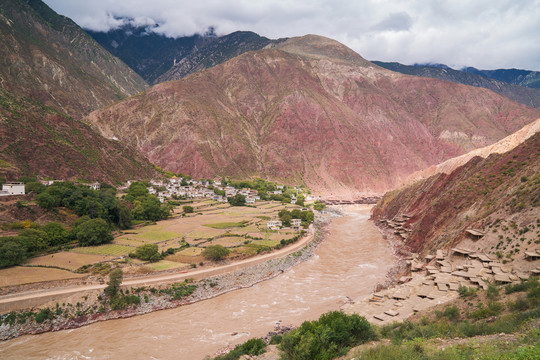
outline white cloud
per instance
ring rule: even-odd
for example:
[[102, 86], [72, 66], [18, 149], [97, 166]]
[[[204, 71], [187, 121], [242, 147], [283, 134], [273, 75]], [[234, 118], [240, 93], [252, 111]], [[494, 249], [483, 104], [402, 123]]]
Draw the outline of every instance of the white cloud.
[[117, 17], [129, 17], [135, 25], [159, 25], [155, 31], [174, 37], [206, 32], [208, 28], [213, 26], [218, 34], [222, 35], [238, 30], [250, 30], [271, 38], [297, 36], [311, 33], [331, 37], [349, 46], [369, 60], [398, 61], [406, 64], [430, 62], [445, 63], [453, 67], [472, 66], [485, 69], [515, 67], [540, 71], [540, 0], [447, 0], [435, 1], [413, 0], [366, 0], [362, 1], [338, 0], [234, 0], [150, 0], [95, 0], [91, 1], [63, 0], [44, 0], [48, 5], [61, 14], [69, 17], [85, 28], [104, 31], [120, 26], [125, 22]]

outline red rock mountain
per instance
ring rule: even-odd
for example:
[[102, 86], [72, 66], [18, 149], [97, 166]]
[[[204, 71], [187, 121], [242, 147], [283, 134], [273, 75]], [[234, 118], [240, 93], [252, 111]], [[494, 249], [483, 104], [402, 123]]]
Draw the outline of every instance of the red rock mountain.
[[106, 137], [115, 136], [145, 153], [151, 161], [168, 170], [192, 174], [196, 177], [212, 177], [220, 174], [238, 177], [258, 176], [291, 182], [302, 182], [322, 195], [349, 197], [356, 193], [382, 192], [397, 185], [413, 172], [482, 146], [496, 142], [540, 116], [538, 111], [513, 102], [488, 90], [431, 79], [403, 75], [379, 68], [337, 41], [314, 35], [287, 40], [274, 48], [245, 53], [227, 62], [176, 81], [160, 84], [110, 107], [93, 112], [88, 118]]
[[[525, 252], [537, 249], [538, 231], [532, 231], [540, 225], [539, 215], [540, 199], [540, 132], [536, 132], [522, 143], [503, 153], [493, 153], [487, 157], [475, 156], [463, 165], [448, 173], [440, 173], [403, 188], [389, 192], [382, 198], [372, 212], [372, 218], [377, 221], [385, 220], [398, 233], [404, 234], [404, 243], [410, 250], [423, 254], [434, 253], [436, 249], [449, 249], [456, 246], [492, 256], [492, 258], [503, 257], [505, 262], [520, 261], [525, 258]], [[472, 237], [467, 233], [468, 229], [478, 230], [484, 236]], [[529, 262], [528, 268], [535, 267], [534, 262]]]

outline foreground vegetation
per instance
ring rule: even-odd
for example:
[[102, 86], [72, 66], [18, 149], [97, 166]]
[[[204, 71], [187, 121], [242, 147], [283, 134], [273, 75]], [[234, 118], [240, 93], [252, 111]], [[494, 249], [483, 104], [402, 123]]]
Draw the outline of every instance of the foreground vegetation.
[[[447, 305], [441, 310], [434, 310], [430, 316], [425, 316], [418, 320], [392, 324], [379, 327], [369, 324], [366, 319], [357, 315], [347, 315], [340, 312], [332, 312], [324, 314], [316, 321], [306, 321], [299, 327], [283, 335], [276, 335], [270, 340], [270, 344], [279, 344], [281, 360], [333, 359], [347, 354], [351, 348], [376, 339], [372, 346], [365, 348], [360, 347], [349, 354], [347, 359], [450, 359], [540, 359], [540, 285], [536, 277], [529, 280], [502, 288], [491, 284], [487, 291], [473, 292], [462, 291], [460, 302], [462, 309], [455, 304]], [[232, 360], [239, 359], [241, 355], [256, 355], [265, 351], [261, 339], [251, 339], [247, 343], [237, 346], [232, 352], [215, 358], [222, 360]], [[519, 334], [509, 337], [504, 334]]]

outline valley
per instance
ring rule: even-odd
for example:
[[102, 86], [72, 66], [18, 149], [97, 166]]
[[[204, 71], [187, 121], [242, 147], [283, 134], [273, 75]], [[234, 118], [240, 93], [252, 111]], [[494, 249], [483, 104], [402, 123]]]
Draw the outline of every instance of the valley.
[[56, 0], [3, 0], [0, 11], [0, 358], [165, 358], [235, 360], [469, 359], [540, 358], [540, 98], [534, 22], [528, 21], [540, 12], [526, 4], [503, 9], [497, 4], [486, 6], [423, 6], [421, 11], [408, 5], [364, 4], [366, 11], [357, 4], [295, 3], [288, 6], [229, 2], [183, 4], [155, 0], [155, 4], [100, 1], [86, 4]]

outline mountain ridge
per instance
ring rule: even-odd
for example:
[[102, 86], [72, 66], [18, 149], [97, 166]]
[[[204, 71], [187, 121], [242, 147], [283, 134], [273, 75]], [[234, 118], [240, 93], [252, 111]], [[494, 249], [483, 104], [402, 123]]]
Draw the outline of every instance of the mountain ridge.
[[[244, 177], [259, 176], [302, 183], [328, 196], [349, 196], [353, 193], [380, 193], [399, 184], [410, 173], [479, 147], [493, 143], [539, 117], [538, 111], [513, 103], [491, 91], [427, 78], [412, 77], [389, 71], [368, 62], [359, 55], [333, 40], [311, 36], [290, 39], [275, 47], [245, 53], [222, 64], [190, 75], [180, 80], [159, 84], [131, 98], [107, 108], [91, 113], [87, 119], [107, 137], [115, 136], [139, 149], [163, 169], [191, 174], [196, 177], [210, 177], [224, 175]], [[332, 55], [345, 54], [339, 61], [331, 61], [327, 51], [333, 50]], [[321, 41], [316, 47], [311, 45], [317, 39]]]
[[134, 149], [117, 142], [102, 138], [100, 134], [78, 119], [92, 110], [108, 105], [145, 89], [147, 84], [122, 62], [104, 50], [70, 19], [57, 14], [40, 0], [5, 0], [0, 3], [0, 40], [3, 44], [0, 48], [0, 158], [0, 175], [12, 181], [22, 175], [39, 175], [44, 177], [64, 179], [80, 179], [118, 182], [138, 176], [149, 177], [155, 173], [153, 166]]
[[395, 62], [386, 62], [374, 61], [374, 63], [384, 68], [404, 74], [427, 77], [478, 87], [486, 88], [498, 93], [510, 99], [528, 106], [536, 108], [540, 108], [540, 89], [531, 88], [517, 84], [513, 84], [490, 78], [480, 73], [471, 71], [455, 70], [441, 64], [437, 66], [429, 65], [420, 65], [416, 64], [412, 66], [405, 65]]

